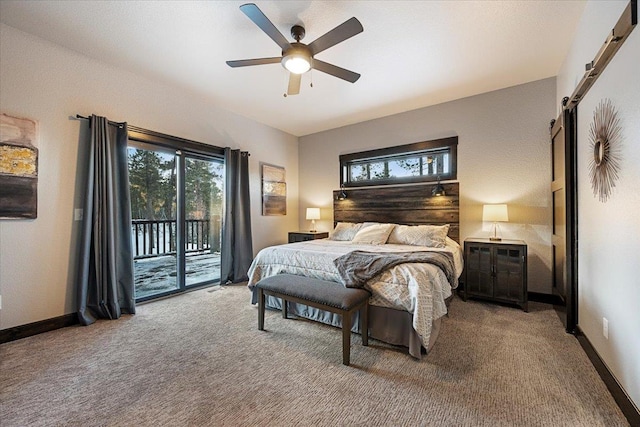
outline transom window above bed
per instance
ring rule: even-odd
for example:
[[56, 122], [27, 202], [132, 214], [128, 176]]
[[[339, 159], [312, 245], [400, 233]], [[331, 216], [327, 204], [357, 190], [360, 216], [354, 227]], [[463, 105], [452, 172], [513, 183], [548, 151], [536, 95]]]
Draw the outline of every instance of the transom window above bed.
[[350, 154], [340, 155], [341, 183], [348, 187], [420, 182], [457, 179], [457, 150], [458, 136], [446, 138]]

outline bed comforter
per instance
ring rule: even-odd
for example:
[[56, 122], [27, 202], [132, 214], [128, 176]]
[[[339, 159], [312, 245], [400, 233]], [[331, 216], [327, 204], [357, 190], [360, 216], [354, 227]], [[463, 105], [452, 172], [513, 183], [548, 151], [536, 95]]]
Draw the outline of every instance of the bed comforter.
[[[263, 278], [283, 273], [305, 276], [342, 283], [340, 274], [333, 260], [354, 250], [372, 252], [397, 252], [404, 253], [412, 251], [447, 251], [453, 254], [456, 279], [461, 275], [463, 266], [461, 247], [452, 240], [448, 239], [446, 247], [441, 249], [413, 246], [389, 244], [381, 245], [366, 245], [322, 239], [270, 247], [261, 250], [253, 261], [248, 273], [249, 279], [248, 286], [253, 291], [255, 284]], [[369, 304], [406, 311], [412, 314], [413, 327], [424, 344], [429, 342], [433, 321], [445, 315], [447, 311], [445, 300], [451, 296], [457, 282], [450, 283], [442, 270], [434, 265], [423, 263], [402, 263], [382, 272], [368, 281], [363, 287], [373, 293]], [[257, 303], [257, 294], [253, 292], [252, 303]]]

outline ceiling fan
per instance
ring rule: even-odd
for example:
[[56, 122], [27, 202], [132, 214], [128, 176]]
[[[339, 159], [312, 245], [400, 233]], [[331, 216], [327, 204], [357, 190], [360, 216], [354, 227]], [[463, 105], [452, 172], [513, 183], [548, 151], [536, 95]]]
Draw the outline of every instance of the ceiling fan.
[[360, 74], [328, 63], [314, 58], [315, 55], [333, 46], [354, 36], [363, 31], [361, 23], [354, 17], [341, 24], [309, 44], [305, 44], [300, 42], [305, 35], [305, 28], [299, 25], [294, 25], [291, 29], [291, 34], [295, 41], [290, 43], [274, 25], [255, 4], [250, 3], [240, 6], [241, 11], [282, 48], [282, 57], [275, 57], [226, 61], [230, 68], [278, 63], [291, 72], [286, 96], [299, 94], [302, 74], [308, 71], [312, 68], [355, 84], [360, 77]]

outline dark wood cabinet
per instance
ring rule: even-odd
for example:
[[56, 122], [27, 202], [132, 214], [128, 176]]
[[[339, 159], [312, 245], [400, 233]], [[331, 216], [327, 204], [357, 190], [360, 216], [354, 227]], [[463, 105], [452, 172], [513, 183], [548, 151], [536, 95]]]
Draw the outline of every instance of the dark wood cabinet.
[[295, 232], [288, 232], [288, 242], [291, 243], [320, 239], [327, 238], [329, 233], [327, 232], [320, 232], [300, 231]]
[[525, 242], [520, 240], [510, 240], [492, 241], [488, 239], [466, 239], [464, 243], [465, 263], [465, 273], [464, 288], [462, 294], [464, 301], [468, 297], [515, 304], [519, 305], [523, 310], [528, 311], [527, 270], [527, 246]]

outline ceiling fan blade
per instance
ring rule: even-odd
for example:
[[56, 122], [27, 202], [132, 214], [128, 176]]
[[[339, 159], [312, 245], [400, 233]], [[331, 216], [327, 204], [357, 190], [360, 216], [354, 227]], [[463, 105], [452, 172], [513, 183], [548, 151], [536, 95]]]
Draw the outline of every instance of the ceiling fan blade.
[[287, 95], [296, 95], [300, 93], [301, 79], [302, 75], [300, 74], [292, 73], [290, 72], [289, 84], [288, 86]]
[[291, 45], [278, 29], [274, 25], [255, 4], [249, 3], [240, 6], [241, 11], [247, 16], [260, 28], [284, 50], [288, 49]]
[[347, 81], [353, 83], [354, 83], [359, 79], [361, 75], [357, 73], [351, 71], [319, 60], [314, 58], [313, 61], [313, 68], [317, 70], [331, 75]]
[[354, 17], [353, 17], [331, 30], [308, 45], [314, 55], [356, 35], [363, 31], [363, 28], [360, 22]]
[[253, 59], [239, 60], [225, 61], [232, 68], [248, 66], [260, 65], [276, 63], [280, 63], [282, 59], [281, 57], [273, 57], [269, 58], [263, 58]]

